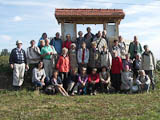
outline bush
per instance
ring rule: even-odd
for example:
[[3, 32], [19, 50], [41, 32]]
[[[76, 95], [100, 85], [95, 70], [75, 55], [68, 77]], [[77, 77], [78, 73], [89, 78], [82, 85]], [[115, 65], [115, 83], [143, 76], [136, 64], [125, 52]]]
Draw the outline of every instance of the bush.
[[0, 56], [0, 73], [11, 73], [11, 70], [9, 64], [9, 56]]

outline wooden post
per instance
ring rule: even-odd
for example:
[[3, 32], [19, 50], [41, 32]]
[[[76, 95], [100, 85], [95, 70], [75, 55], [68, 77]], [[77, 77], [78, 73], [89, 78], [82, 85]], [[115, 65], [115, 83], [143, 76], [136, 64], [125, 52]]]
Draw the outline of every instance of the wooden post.
[[108, 30], [106, 28], [108, 27], [106, 25], [108, 24], [104, 23], [103, 23], [103, 30]]
[[77, 36], [77, 25], [78, 24], [74, 23], [74, 42], [76, 40]]
[[119, 34], [119, 23], [118, 22], [114, 23], [116, 24], [116, 35], [118, 38]]
[[64, 22], [62, 22], [61, 25], [61, 29], [62, 41], [66, 40], [65, 39], [64, 32]]

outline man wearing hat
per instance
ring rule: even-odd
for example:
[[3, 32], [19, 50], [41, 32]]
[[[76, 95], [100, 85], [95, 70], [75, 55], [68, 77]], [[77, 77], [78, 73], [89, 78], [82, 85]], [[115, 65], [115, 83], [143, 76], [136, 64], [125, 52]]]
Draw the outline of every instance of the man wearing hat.
[[29, 68], [27, 64], [27, 61], [25, 52], [22, 48], [22, 41], [18, 40], [16, 42], [17, 48], [14, 48], [11, 52], [9, 60], [10, 66], [12, 70], [13, 68], [13, 86], [18, 89], [20, 88], [23, 83], [24, 79], [24, 77], [25, 67], [28, 71]]

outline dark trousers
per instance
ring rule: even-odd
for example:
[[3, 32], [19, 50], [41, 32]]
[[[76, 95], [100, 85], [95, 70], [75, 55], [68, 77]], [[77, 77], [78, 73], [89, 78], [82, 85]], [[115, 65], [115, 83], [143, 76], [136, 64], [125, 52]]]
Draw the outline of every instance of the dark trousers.
[[153, 70], [145, 70], [145, 72], [149, 77], [151, 81], [152, 89], [153, 91], [155, 87], [155, 82], [153, 76]]
[[97, 88], [98, 84], [96, 84], [88, 83], [88, 93], [91, 94], [89, 93], [94, 93]]
[[111, 83], [112, 87], [114, 87], [116, 92], [120, 91], [121, 81], [121, 74], [111, 74]]
[[64, 89], [67, 90], [68, 84], [68, 73], [66, 72], [60, 72], [59, 75], [62, 81]]

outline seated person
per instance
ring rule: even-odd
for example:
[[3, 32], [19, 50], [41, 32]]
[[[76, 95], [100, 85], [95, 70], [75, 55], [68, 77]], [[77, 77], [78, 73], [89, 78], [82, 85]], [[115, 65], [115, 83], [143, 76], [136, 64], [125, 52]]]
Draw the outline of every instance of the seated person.
[[67, 90], [70, 94], [71, 92], [71, 95], [74, 95], [75, 90], [74, 92], [75, 88], [75, 87], [78, 81], [78, 72], [77, 74], [78, 69], [77, 68], [73, 68], [71, 71], [71, 72], [68, 78], [68, 84], [69, 82]]
[[139, 76], [137, 78], [136, 82], [139, 88], [139, 92], [146, 92], [144, 91], [148, 92], [149, 90], [150, 85], [151, 81], [149, 77], [147, 76], [149, 75], [146, 75], [144, 70], [140, 70], [139, 72]]
[[96, 95], [96, 92], [97, 86], [100, 80], [99, 75], [97, 72], [97, 69], [95, 68], [93, 68], [91, 73], [88, 77], [88, 91], [90, 95]]
[[110, 76], [110, 72], [106, 69], [108, 68], [104, 66], [103, 68], [102, 66], [102, 72], [99, 74], [100, 78], [100, 83], [101, 91], [104, 92], [108, 92], [109, 90], [109, 88], [111, 84], [110, 79], [111, 79]]
[[87, 69], [83, 67], [81, 69], [81, 73], [78, 78], [77, 89], [78, 87], [78, 94], [81, 95], [86, 94], [86, 88], [88, 79], [88, 75], [86, 73]]
[[64, 96], [70, 96], [68, 94], [63, 87], [61, 78], [59, 77], [58, 76], [58, 70], [55, 70], [53, 73], [53, 75], [51, 79], [51, 84], [55, 87], [56, 91], [60, 93]]
[[49, 83], [49, 78], [47, 78], [43, 67], [43, 63], [41, 60], [33, 70], [32, 73], [32, 83], [37, 87], [41, 87], [45, 86], [45, 84]]
[[133, 83], [133, 73], [131, 73], [128, 65], [126, 65], [123, 72], [121, 74], [121, 83], [122, 81], [121, 86], [121, 90], [126, 93], [129, 92], [131, 92], [131, 90]]

